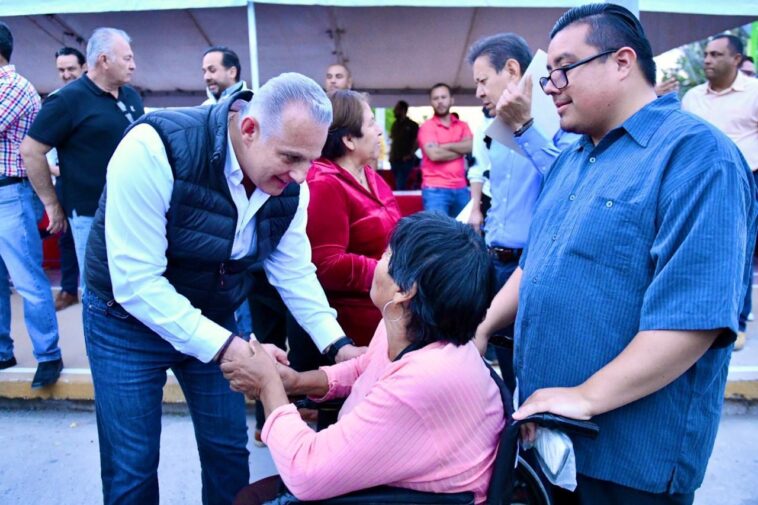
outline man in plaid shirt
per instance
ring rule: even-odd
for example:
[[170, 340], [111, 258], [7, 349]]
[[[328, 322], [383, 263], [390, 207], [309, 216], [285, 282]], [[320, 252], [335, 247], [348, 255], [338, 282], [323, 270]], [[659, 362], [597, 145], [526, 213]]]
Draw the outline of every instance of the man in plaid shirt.
[[17, 291], [23, 296], [25, 321], [32, 341], [34, 355], [39, 364], [32, 383], [33, 388], [42, 387], [56, 382], [63, 366], [58, 341], [58, 329], [50, 283], [42, 268], [42, 244], [36, 225], [42, 214], [42, 205], [29, 182], [19, 151], [19, 147], [41, 106], [40, 98], [33, 86], [15, 71], [15, 67], [9, 64], [13, 48], [13, 37], [7, 25], [0, 21], [0, 260], [0, 365], [0, 370], [16, 365], [10, 333], [10, 295], [8, 279], [9, 272]]

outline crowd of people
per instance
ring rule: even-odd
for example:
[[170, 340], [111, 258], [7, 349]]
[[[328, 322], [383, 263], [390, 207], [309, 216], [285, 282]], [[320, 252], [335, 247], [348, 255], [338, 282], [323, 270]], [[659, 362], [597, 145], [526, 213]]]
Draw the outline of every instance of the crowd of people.
[[[420, 148], [424, 212], [403, 218], [391, 187], [375, 169], [385, 143], [367, 96], [352, 90], [353, 77], [343, 62], [328, 67], [323, 88], [304, 75], [284, 72], [253, 93], [242, 79], [239, 57], [229, 47], [210, 46], [201, 57], [208, 99], [200, 106], [145, 112], [140, 96], [129, 84], [136, 69], [130, 38], [122, 29], [98, 28], [88, 40], [86, 54], [64, 47], [54, 55], [63, 86], [44, 100], [11, 64], [14, 37], [4, 23], [0, 30], [0, 369], [16, 365], [10, 333], [9, 276], [24, 301], [25, 320], [38, 365], [31, 387], [54, 385], [63, 367], [55, 312], [78, 302], [78, 285], [82, 288], [84, 338], [93, 378], [104, 503], [157, 503], [162, 391], [169, 368], [181, 385], [193, 420], [202, 470], [203, 504], [257, 503], [264, 499], [249, 482], [245, 396], [258, 399], [255, 441], [267, 445], [293, 500], [319, 499], [382, 484], [441, 493], [472, 491], [483, 504], [505, 418], [498, 390], [481, 357], [494, 335], [512, 340], [513, 349], [496, 349], [501, 371], [518, 404], [514, 420], [542, 411], [597, 422], [601, 434], [596, 440], [575, 439], [577, 487], [573, 494], [555, 489], [556, 503], [692, 504], [714, 444], [731, 352], [745, 344], [755, 239], [758, 156], [758, 83], [738, 37], [713, 36], [704, 52], [706, 83], [689, 91], [680, 104], [674, 82], [657, 82], [651, 46], [637, 17], [615, 4], [590, 4], [569, 9], [552, 27], [541, 89], [551, 97], [561, 121], [558, 131], [540, 131], [532, 110], [531, 50], [521, 35], [501, 32], [476, 41], [465, 55], [485, 114], [511, 131], [515, 144], [508, 145], [470, 128], [452, 112], [453, 88], [442, 82], [429, 87], [433, 117], [419, 126], [407, 117], [408, 103], [396, 104], [389, 156], [398, 189], [406, 188]], [[336, 425], [316, 433], [289, 402], [289, 395], [347, 399]], [[48, 233], [60, 236], [63, 286], [55, 301], [41, 264], [42, 250], [37, 224], [45, 210]], [[465, 224], [453, 220], [468, 203], [471, 208]], [[474, 151], [478, 168], [468, 171], [466, 157]], [[528, 424], [522, 437], [533, 442], [535, 429]]]

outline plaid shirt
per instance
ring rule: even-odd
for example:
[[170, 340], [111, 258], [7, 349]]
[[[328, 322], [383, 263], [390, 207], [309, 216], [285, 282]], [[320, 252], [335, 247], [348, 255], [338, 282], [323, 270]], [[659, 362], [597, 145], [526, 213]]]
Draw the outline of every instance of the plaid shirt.
[[26, 177], [26, 171], [19, 153], [19, 147], [41, 107], [41, 101], [39, 95], [28, 80], [16, 73], [14, 64], [0, 67], [0, 175], [16, 177]]

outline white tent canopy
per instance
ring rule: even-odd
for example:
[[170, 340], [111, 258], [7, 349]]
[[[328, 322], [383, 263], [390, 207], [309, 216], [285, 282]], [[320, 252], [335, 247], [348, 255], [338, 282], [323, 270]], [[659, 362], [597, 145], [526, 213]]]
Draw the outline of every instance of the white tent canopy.
[[[400, 97], [419, 105], [427, 103], [426, 89], [435, 82], [446, 82], [460, 90], [458, 103], [474, 103], [470, 70], [464, 60], [466, 49], [481, 36], [510, 30], [524, 36], [532, 49], [547, 47], [549, 29], [565, 10], [584, 1], [532, 1], [498, 0], [467, 2], [436, 1], [384, 2], [366, 0], [306, 2], [273, 2], [254, 4], [257, 56], [261, 82], [285, 71], [299, 71], [321, 82], [327, 64], [344, 60], [353, 72], [355, 87], [372, 93], [375, 105], [391, 105]], [[204, 95], [199, 56], [210, 45], [228, 45], [240, 55], [244, 78], [250, 82], [249, 8], [245, 0], [133, 0], [86, 2], [66, 0], [4, 0], [0, 5], [0, 19], [10, 26], [16, 38], [13, 63], [44, 94], [60, 86], [53, 64], [53, 53], [64, 44], [83, 49], [86, 39], [99, 25], [121, 28], [131, 35], [138, 68], [132, 84], [142, 91], [147, 105], [199, 104]], [[640, 0], [641, 18], [656, 54], [758, 18], [758, 1], [746, 0], [724, 2]]]

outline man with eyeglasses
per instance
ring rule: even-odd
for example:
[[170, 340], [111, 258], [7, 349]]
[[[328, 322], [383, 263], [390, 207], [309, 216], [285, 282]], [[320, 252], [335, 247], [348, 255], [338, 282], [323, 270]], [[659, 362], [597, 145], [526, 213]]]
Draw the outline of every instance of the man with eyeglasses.
[[[486, 161], [489, 168], [491, 203], [484, 223], [481, 208], [483, 178], [471, 181], [472, 208], [469, 223], [477, 230], [483, 225], [484, 236], [496, 271], [498, 287], [502, 287], [518, 265], [519, 258], [525, 246], [533, 212], [545, 175], [560, 152], [580, 137], [576, 135], [560, 131], [542, 132], [533, 123], [531, 105], [532, 84], [531, 77], [522, 78], [532, 59], [532, 54], [523, 38], [513, 33], [502, 33], [482, 38], [474, 43], [468, 52], [467, 59], [472, 68], [477, 95], [490, 115], [496, 116], [512, 131], [519, 148], [517, 151], [492, 139], [486, 146], [475, 145], [474, 149], [478, 148], [477, 163]], [[497, 346], [496, 351], [505, 381], [513, 390], [512, 350]], [[513, 333], [512, 326], [501, 330], [497, 334], [510, 337]], [[480, 342], [480, 349], [484, 351], [484, 342]], [[484, 138], [477, 141], [484, 145]]]
[[[105, 185], [106, 167], [126, 128], [134, 121], [144, 114], [142, 100], [135, 90], [127, 85], [136, 67], [128, 35], [121, 30], [110, 28], [98, 28], [89, 39], [86, 52], [88, 72], [48, 97], [21, 146], [21, 154], [28, 169], [30, 180], [45, 207], [49, 220], [48, 231], [53, 234], [63, 231], [70, 225], [73, 236], [79, 270], [82, 276], [81, 288], [85, 290], [84, 257], [90, 229], [100, 196]], [[45, 156], [53, 147], [57, 148], [62, 188], [62, 200], [58, 200], [50, 175], [50, 169]]]
[[[521, 405], [513, 417], [520, 420], [533, 413], [551, 412], [579, 419], [593, 419], [601, 428], [596, 440], [575, 439], [577, 492], [558, 503], [691, 504], [703, 478], [718, 427], [730, 353], [737, 331], [737, 317], [749, 278], [749, 261], [755, 236], [755, 185], [749, 168], [732, 142], [715, 128], [681, 110], [675, 94], [655, 97], [655, 63], [642, 25], [627, 9], [613, 4], [593, 4], [570, 9], [554, 25], [548, 50], [549, 77], [540, 82], [559, 110], [561, 129], [583, 134], [581, 140], [560, 154], [547, 176], [532, 220], [529, 242], [516, 271], [496, 297], [478, 333], [484, 335], [516, 319], [514, 359]], [[536, 431], [529, 425], [523, 435], [532, 441]]]

